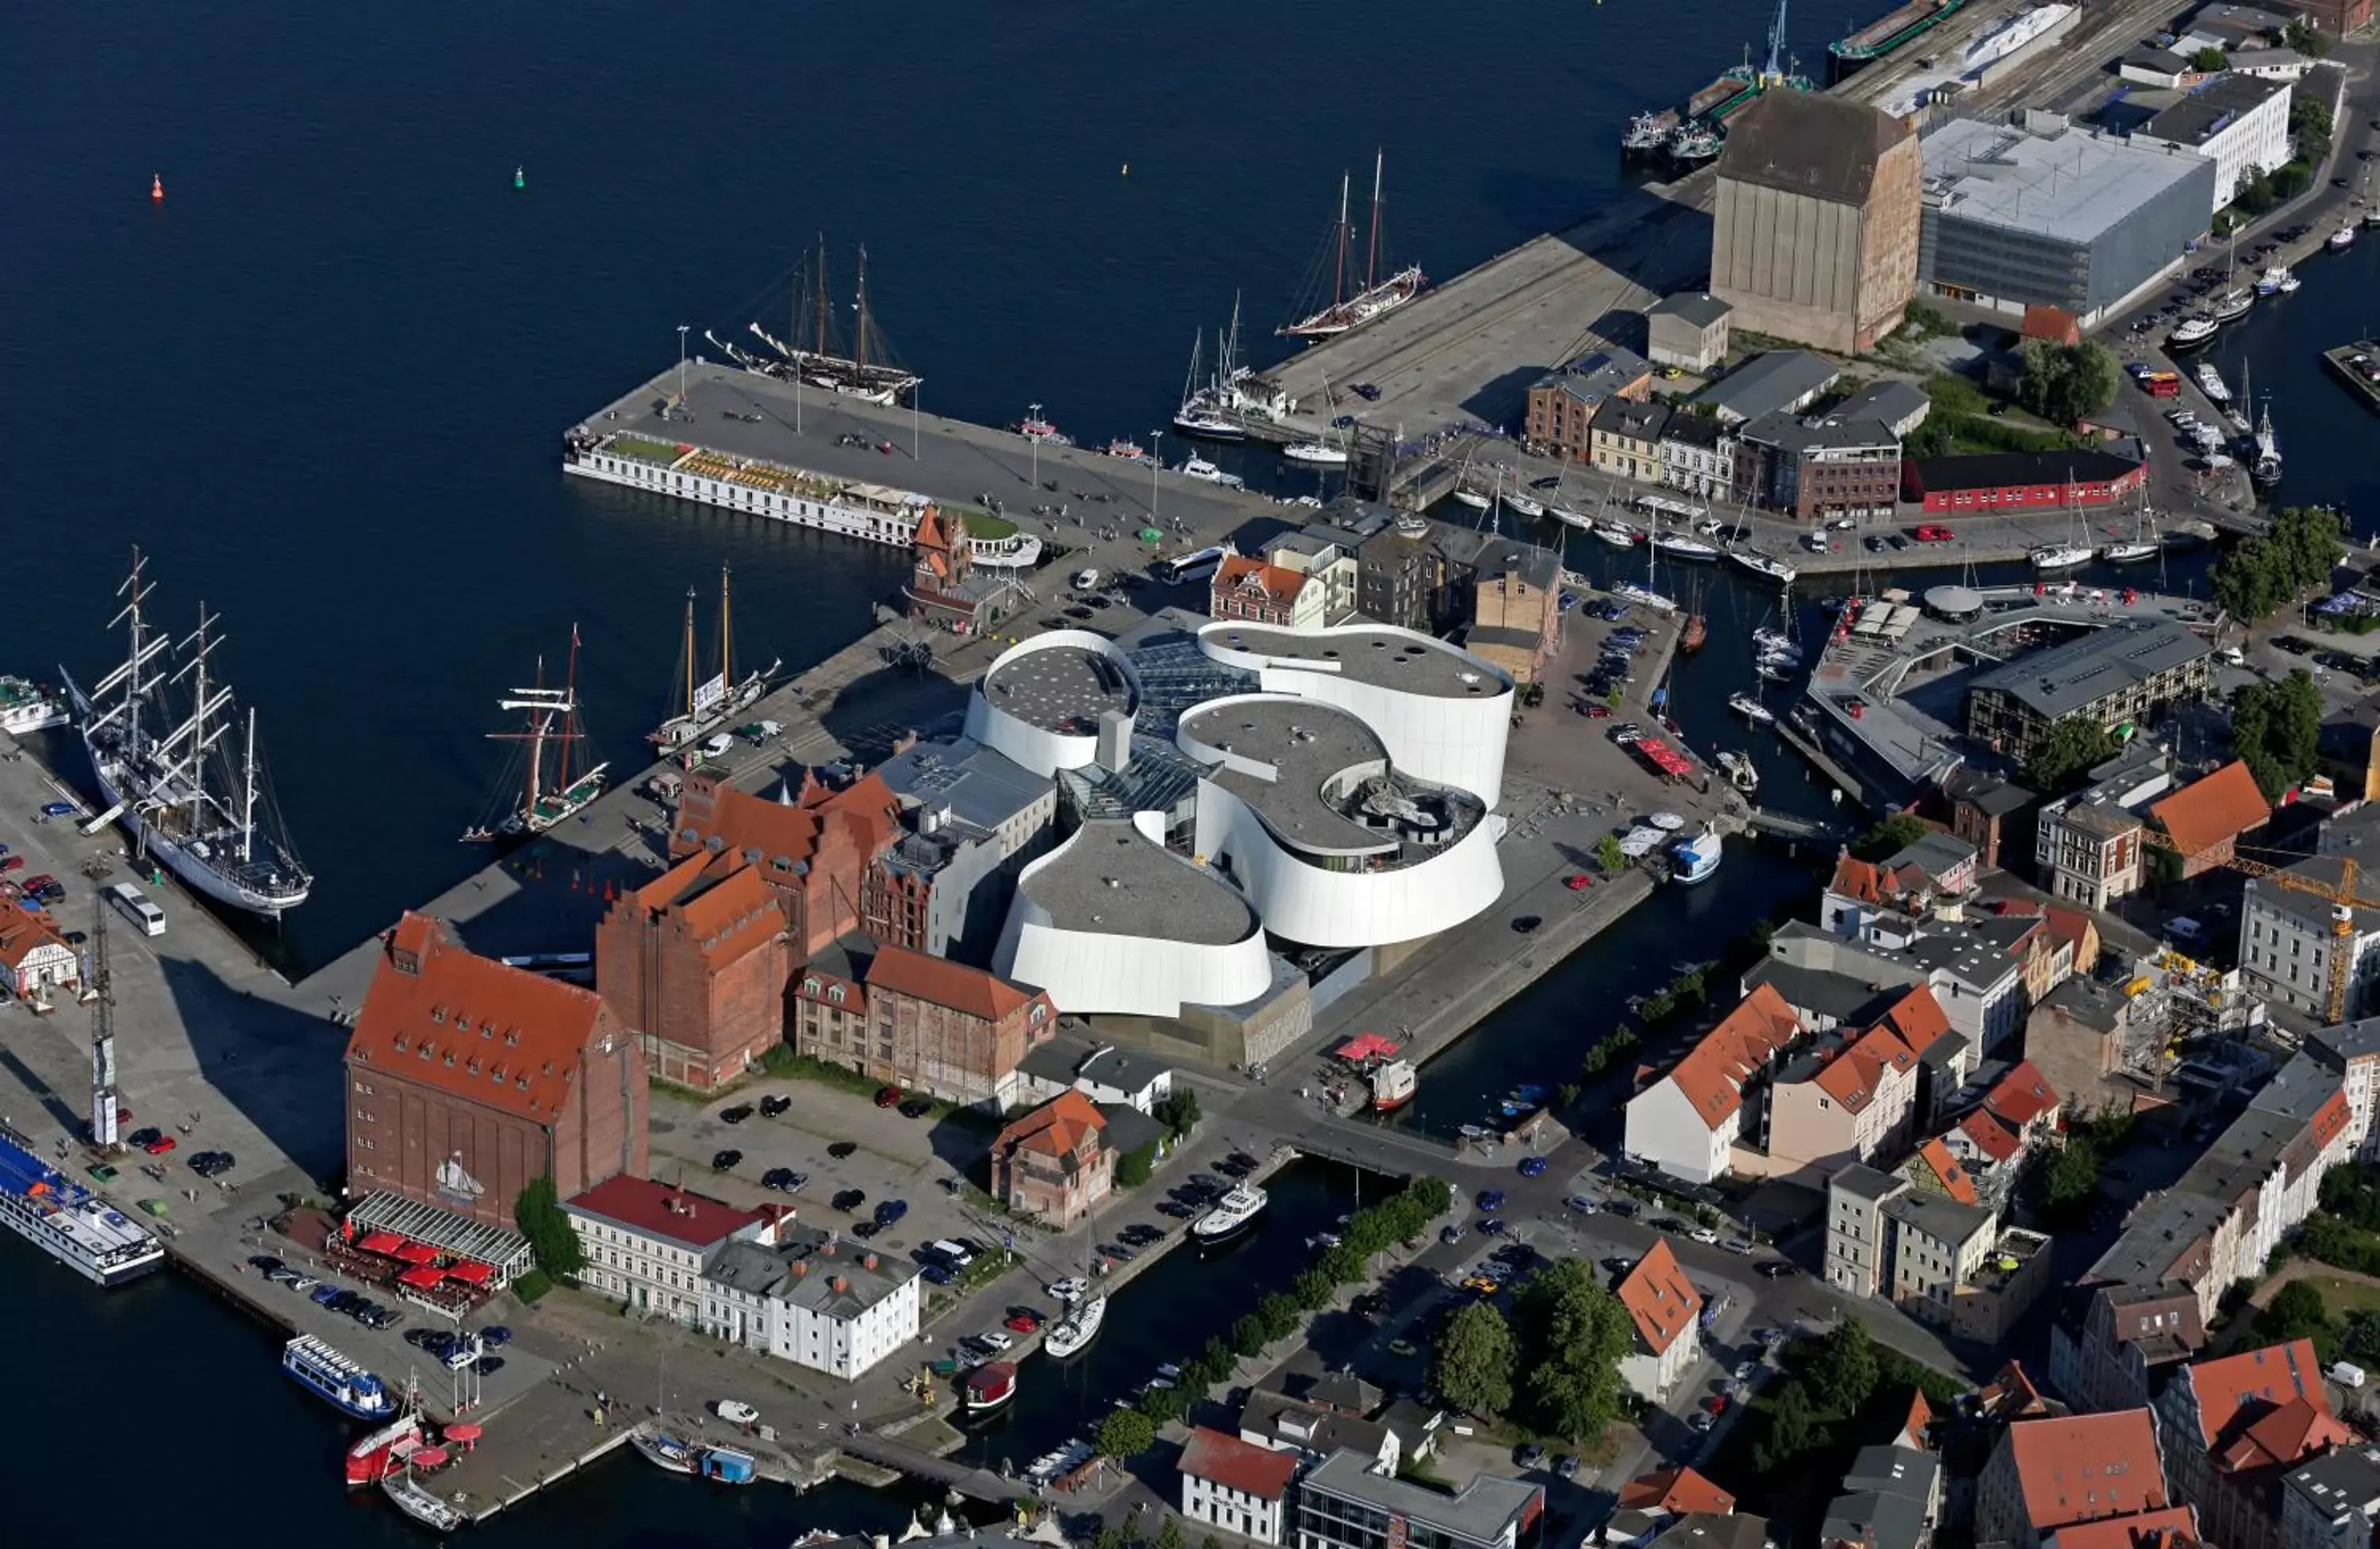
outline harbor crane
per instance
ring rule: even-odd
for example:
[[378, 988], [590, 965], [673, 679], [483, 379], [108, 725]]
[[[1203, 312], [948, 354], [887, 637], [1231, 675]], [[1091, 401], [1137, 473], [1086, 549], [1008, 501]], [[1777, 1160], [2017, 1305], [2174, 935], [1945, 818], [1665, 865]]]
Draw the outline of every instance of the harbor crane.
[[[2257, 860], [2240, 853], [2236, 852], [2222, 865], [2280, 888], [2322, 898], [2332, 906], [2330, 931], [2332, 941], [2325, 990], [2325, 1022], [2333, 1026], [2346, 1021], [2351, 987], [2352, 959], [2347, 945], [2356, 933], [2355, 912], [2358, 909], [2380, 913], [2380, 897], [2365, 894], [2357, 860], [2350, 856], [2337, 857], [2341, 872], [2336, 884], [2296, 873], [2287, 869], [2309, 858], [2289, 857], [2275, 861]], [[2180, 854], [2168, 836], [2152, 829], [2143, 832], [2149, 846]]]

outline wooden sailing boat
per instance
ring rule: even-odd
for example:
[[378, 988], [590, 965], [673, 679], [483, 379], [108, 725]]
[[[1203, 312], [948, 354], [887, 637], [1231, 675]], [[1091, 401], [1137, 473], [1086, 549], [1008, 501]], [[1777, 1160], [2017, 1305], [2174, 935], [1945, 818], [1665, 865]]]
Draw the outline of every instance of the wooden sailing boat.
[[829, 293], [826, 248], [821, 237], [813, 272], [807, 263], [797, 270], [794, 283], [790, 341], [777, 339], [755, 321], [748, 329], [780, 358], [761, 357], [706, 332], [706, 336], [740, 366], [758, 374], [801, 381], [812, 386], [887, 407], [911, 402], [923, 379], [894, 362], [870, 313], [867, 280], [867, 250], [860, 247], [853, 303], [855, 336], [851, 353], [843, 354], [832, 320], [834, 311]]
[[1375, 179], [1371, 208], [1370, 231], [1361, 288], [1350, 295], [1352, 229], [1350, 212], [1351, 177], [1343, 173], [1339, 216], [1327, 243], [1332, 277], [1330, 303], [1277, 330], [1281, 336], [1318, 340], [1336, 335], [1409, 302], [1427, 283], [1420, 268], [1413, 264], [1382, 277], [1377, 271], [1381, 258], [1381, 215], [1384, 152], [1376, 152]]
[[1707, 639], [1707, 625], [1703, 610], [1702, 591], [1702, 578], [1698, 572], [1691, 580], [1686, 616], [1682, 626], [1679, 648], [1682, 653], [1693, 653], [1700, 650]]
[[[541, 834], [592, 803], [601, 795], [608, 763], [598, 763], [573, 777], [571, 767], [573, 747], [584, 740], [574, 684], [580, 635], [575, 624], [565, 687], [547, 689], [542, 680], [542, 657], [539, 659], [536, 684], [499, 701], [500, 708], [525, 715], [522, 730], [489, 734], [492, 739], [518, 742], [527, 749], [518, 805], [495, 821], [467, 831], [462, 837], [469, 842]], [[546, 750], [550, 745], [556, 749], [556, 766], [551, 785], [545, 779]], [[498, 798], [509, 804], [509, 794]]]
[[687, 589], [681, 660], [682, 694], [676, 713], [649, 735], [648, 740], [672, 755], [700, 742], [761, 699], [783, 663], [779, 660], [736, 682], [733, 675], [731, 582], [732, 567], [722, 563], [721, 569], [718, 631], [718, 671], [707, 680], [698, 682], [695, 588]]

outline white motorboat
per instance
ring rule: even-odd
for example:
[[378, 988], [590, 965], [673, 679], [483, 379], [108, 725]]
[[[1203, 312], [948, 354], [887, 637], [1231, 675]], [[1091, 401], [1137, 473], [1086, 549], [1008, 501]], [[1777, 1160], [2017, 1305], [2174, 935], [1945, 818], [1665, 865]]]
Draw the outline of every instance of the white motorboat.
[[1261, 1187], [1247, 1183], [1233, 1185], [1212, 1208], [1194, 1221], [1188, 1234], [1202, 1244], [1215, 1244], [1230, 1239], [1246, 1229], [1266, 1210], [1269, 1197]]
[[2089, 562], [2093, 557], [2093, 551], [2087, 547], [2071, 543], [2052, 543], [2039, 546], [2029, 552], [2029, 560], [2037, 570], [2051, 571], [2076, 567]]
[[2350, 221], [2344, 224], [2332, 233], [2325, 242], [2325, 247], [2334, 251], [2343, 250], [2352, 245], [2356, 238], [2356, 226]]
[[1775, 661], [1765, 659], [1756, 664], [1755, 669], [1756, 676], [1767, 681], [1781, 683], [1790, 681], [1791, 674], [1786, 666]]
[[1671, 879], [1682, 884], [1692, 885], [1703, 882], [1716, 872], [1722, 858], [1722, 842], [1714, 831], [1706, 828], [1691, 839], [1670, 846], [1670, 853], [1674, 865]]
[[1547, 515], [1547, 507], [1543, 503], [1520, 492], [1508, 490], [1500, 493], [1500, 498], [1504, 505], [1519, 515], [1532, 518], [1541, 518]]
[[2168, 340], [2169, 346], [2176, 348], [2188, 348], [2203, 345], [2213, 338], [2219, 329], [2219, 324], [2212, 316], [2204, 313], [2194, 313], [2185, 319], [2169, 333]]
[[1459, 485], [1451, 493], [1451, 498], [1463, 505], [1475, 510], [1487, 511], [1492, 503], [1492, 496], [1487, 493], [1465, 486]]
[[1758, 725], [1774, 725], [1776, 718], [1773, 713], [1750, 693], [1738, 692], [1730, 696], [1728, 702], [1730, 709]]
[[1229, 488], [1245, 488], [1244, 480], [1224, 470], [1211, 462], [1194, 455], [1186, 459], [1176, 470], [1185, 476], [1197, 479]]
[[2132, 563], [2154, 557], [2160, 552], [2159, 545], [2153, 542], [2126, 541], [2104, 544], [2098, 551], [2098, 558], [2108, 563]]
[[1717, 561], [1721, 552], [1716, 545], [1682, 533], [1655, 531], [1650, 540], [1654, 546], [1676, 558], [1693, 561]]
[[1611, 546], [1623, 549], [1632, 548], [1638, 540], [1638, 534], [1623, 525], [1605, 522], [1594, 524], [1590, 529], [1594, 536]]
[[1789, 586], [1799, 577], [1797, 568], [1779, 560], [1750, 550], [1730, 550], [1725, 557], [1753, 573]]
[[2232, 394], [2221, 376], [2218, 369], [2212, 360], [2201, 360], [2195, 368], [2194, 376], [2205, 396], [2213, 403], [2219, 406], [2231, 402]]
[[1318, 441], [1296, 443], [1284, 448], [1281, 455], [1288, 460], [1320, 467], [1345, 467], [1350, 460], [1345, 449]]
[[1245, 439], [1245, 432], [1242, 427], [1209, 409], [1191, 405], [1186, 405], [1172, 416], [1172, 425], [1184, 434], [1213, 441], [1237, 441]]
[[1720, 750], [1716, 756], [1718, 765], [1736, 788], [1748, 794], [1757, 790], [1759, 776], [1756, 767], [1748, 755], [1732, 750]]

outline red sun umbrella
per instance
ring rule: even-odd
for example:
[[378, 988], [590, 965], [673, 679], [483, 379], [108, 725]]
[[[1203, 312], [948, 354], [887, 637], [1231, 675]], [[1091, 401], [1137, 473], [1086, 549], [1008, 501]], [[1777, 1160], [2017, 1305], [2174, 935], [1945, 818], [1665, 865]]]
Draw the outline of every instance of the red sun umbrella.
[[492, 1277], [495, 1272], [492, 1266], [482, 1262], [471, 1261], [459, 1261], [447, 1268], [446, 1273], [449, 1277], [475, 1286], [486, 1285]]
[[443, 1436], [444, 1442], [462, 1445], [467, 1451], [470, 1445], [481, 1438], [482, 1433], [480, 1426], [474, 1422], [464, 1421], [444, 1427]]
[[384, 1231], [374, 1231], [369, 1233], [355, 1244], [360, 1250], [381, 1254], [393, 1254], [405, 1245], [405, 1239], [395, 1234]]
[[439, 1257], [437, 1250], [426, 1244], [407, 1242], [395, 1250], [392, 1256], [408, 1263], [426, 1264]]
[[451, 1455], [443, 1447], [429, 1447], [414, 1454], [410, 1460], [411, 1466], [418, 1470], [433, 1470], [446, 1465], [451, 1459]]
[[442, 1273], [433, 1268], [417, 1267], [404, 1272], [397, 1276], [399, 1283], [412, 1287], [427, 1289], [436, 1287], [443, 1278]]

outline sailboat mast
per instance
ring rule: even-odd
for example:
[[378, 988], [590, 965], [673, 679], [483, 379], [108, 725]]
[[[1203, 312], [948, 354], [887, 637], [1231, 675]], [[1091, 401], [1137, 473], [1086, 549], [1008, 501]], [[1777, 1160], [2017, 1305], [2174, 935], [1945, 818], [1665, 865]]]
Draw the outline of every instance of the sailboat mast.
[[253, 812], [257, 799], [257, 783], [255, 740], [256, 713], [253, 707], [249, 710], [242, 777], [243, 795], [240, 823], [240, 856], [244, 863], [252, 860]]
[[722, 567], [719, 629], [720, 648], [720, 680], [723, 690], [732, 686], [732, 661], [731, 566], [723, 562]]
[[1342, 202], [1335, 239], [1336, 250], [1334, 274], [1333, 306], [1341, 305], [1345, 299], [1345, 278], [1348, 250], [1351, 234], [1349, 211], [1350, 176], [1342, 171]]
[[[540, 794], [543, 743], [550, 712], [532, 704], [528, 709], [528, 741], [529, 746], [523, 811], [524, 820], [534, 813]], [[541, 698], [544, 691], [541, 653], [538, 659], [532, 699]]]
[[577, 734], [577, 707], [575, 687], [577, 658], [579, 647], [578, 627], [574, 623], [562, 714], [564, 719], [558, 758], [556, 792], [567, 792], [570, 786], [569, 771], [571, 746]]
[[1377, 284], [1377, 264], [1378, 257], [1384, 151], [1376, 150], [1375, 180], [1372, 198], [1370, 227], [1366, 273], [1366, 291], [1369, 292]]
[[696, 714], [697, 685], [697, 645], [695, 628], [696, 589], [689, 585], [686, 599], [682, 659], [685, 665], [684, 688], [684, 714], [690, 719]]
[[205, 761], [208, 742], [207, 725], [209, 711], [206, 664], [209, 648], [207, 630], [210, 621], [201, 599], [198, 625], [193, 637], [196, 653], [192, 665], [193, 686], [191, 743], [188, 763], [190, 793], [187, 805], [192, 809], [194, 832], [199, 825], [204, 804]]
[[863, 243], [858, 251], [858, 268], [856, 297], [856, 340], [854, 360], [863, 373], [867, 366], [868, 320], [866, 286], [867, 274], [867, 251]]
[[816, 312], [814, 350], [823, 356], [832, 352], [828, 259], [827, 249], [821, 233], [819, 240], [813, 298]]

